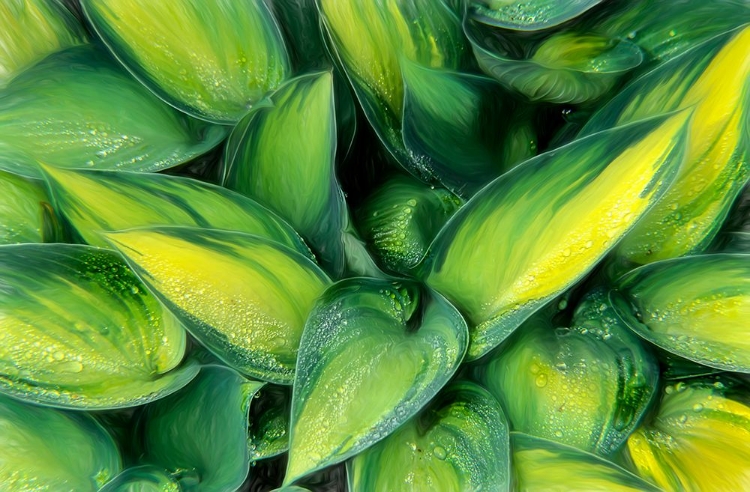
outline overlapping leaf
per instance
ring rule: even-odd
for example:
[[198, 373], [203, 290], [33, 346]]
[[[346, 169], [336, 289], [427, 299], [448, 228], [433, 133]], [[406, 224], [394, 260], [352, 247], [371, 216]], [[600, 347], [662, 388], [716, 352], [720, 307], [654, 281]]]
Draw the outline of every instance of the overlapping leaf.
[[41, 174], [36, 165], [37, 161], [64, 168], [88, 168], [152, 171], [175, 166], [211, 149], [225, 137], [226, 130], [193, 120], [166, 105], [131, 77], [104, 53], [92, 45], [83, 45], [57, 52], [22, 72], [0, 91], [0, 169], [38, 178]]
[[460, 492], [465, 490], [506, 491], [510, 489], [510, 455], [508, 429], [502, 409], [496, 399], [481, 387], [469, 382], [458, 382], [446, 387], [428, 407], [385, 439], [356, 456], [349, 464], [348, 470], [350, 490], [356, 492], [408, 489], [413, 490], [435, 490]]
[[146, 465], [126, 469], [111, 480], [107, 484], [100, 488], [98, 492], [181, 492], [182, 490], [178, 481], [165, 471], [160, 468]]
[[689, 257], [654, 263], [634, 270], [617, 281], [617, 290], [612, 295], [615, 307], [622, 318], [636, 333], [667, 351], [696, 362], [722, 370], [750, 373], [750, 269], [750, 255], [738, 254], [719, 254]]
[[463, 356], [468, 340], [466, 324], [454, 307], [436, 293], [421, 290], [416, 284], [399, 284], [377, 279], [355, 278], [341, 281], [330, 287], [317, 302], [307, 321], [301, 343], [293, 394], [290, 433], [290, 453], [284, 484], [289, 484], [314, 471], [345, 460], [384, 438], [420, 410], [452, 376]]
[[251, 462], [276, 456], [287, 451], [289, 446], [288, 434], [291, 399], [291, 391], [286, 387], [267, 385], [257, 394], [252, 406], [249, 421], [248, 450]]
[[42, 242], [44, 227], [44, 204], [49, 201], [41, 182], [12, 174], [0, 171], [0, 244], [6, 244]]
[[680, 108], [694, 108], [689, 130], [686, 160], [674, 184], [663, 198], [618, 246], [617, 255], [630, 262], [643, 264], [705, 250], [718, 230], [732, 203], [750, 176], [748, 160], [750, 94], [750, 26], [718, 36], [666, 63], [631, 84], [595, 114], [582, 131], [584, 135]]
[[550, 28], [570, 20], [578, 16], [602, 2], [602, 0], [574, 0], [563, 2], [548, 0], [473, 0], [469, 3], [471, 16], [484, 23], [507, 29], [527, 31]]
[[331, 281], [309, 258], [268, 239], [237, 232], [186, 227], [150, 227], [105, 234], [111, 244], [120, 251], [134, 270], [161, 300], [180, 317], [193, 335], [223, 361], [245, 374], [267, 381], [285, 384], [292, 382], [300, 339], [306, 318], [315, 300]]
[[468, 358], [476, 359], [495, 347], [535, 311], [586, 274], [660, 197], [671, 183], [684, 156], [687, 111], [594, 135], [530, 160], [492, 182], [462, 207], [438, 234], [421, 268], [426, 283], [447, 297], [468, 317], [472, 337]]
[[146, 289], [117, 254], [107, 250], [79, 245], [49, 244], [25, 244], [0, 246], [0, 391], [28, 400], [55, 406], [90, 409], [135, 406], [161, 397], [187, 384], [197, 372], [195, 364], [187, 363], [178, 368], [185, 350], [185, 333], [181, 325]]
[[267, 92], [277, 87], [289, 74], [289, 61], [279, 28], [266, 3], [261, 0], [222, 0], [207, 2], [199, 0], [172, 0], [166, 3], [147, 0], [82, 0], [82, 5], [89, 21], [115, 57], [154, 92], [176, 107], [198, 117], [216, 122], [235, 123]]

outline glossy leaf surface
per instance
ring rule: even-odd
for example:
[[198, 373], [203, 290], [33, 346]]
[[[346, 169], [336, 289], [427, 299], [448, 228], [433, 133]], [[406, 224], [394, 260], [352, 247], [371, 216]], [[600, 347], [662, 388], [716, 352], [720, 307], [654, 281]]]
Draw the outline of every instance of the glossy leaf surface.
[[529, 31], [549, 28], [565, 22], [578, 16], [602, 2], [602, 0], [572, 0], [563, 2], [551, 0], [472, 0], [469, 4], [472, 17], [484, 23], [507, 29]]
[[657, 360], [641, 346], [640, 342], [619, 319], [607, 301], [606, 290], [597, 290], [585, 297], [574, 313], [570, 327], [556, 327], [542, 315], [529, 320], [503, 350], [494, 355], [478, 371], [479, 381], [501, 401], [514, 430], [556, 441], [604, 456], [610, 456], [617, 452], [640, 421], [654, 395], [659, 375]]
[[343, 274], [345, 260], [341, 236], [347, 222], [346, 202], [335, 176], [335, 161], [337, 140], [333, 77], [329, 71], [295, 78], [271, 95], [268, 106], [260, 107], [243, 118], [230, 137], [225, 158], [224, 185], [265, 205], [286, 219], [309, 243], [320, 256], [322, 264], [337, 277]]
[[24, 403], [4, 395], [0, 395], [0, 482], [2, 489], [10, 491], [45, 490], [67, 490], [96, 492], [105, 482], [118, 473], [121, 465], [118, 449], [111, 437], [91, 416], [83, 413], [69, 413]]
[[98, 246], [109, 246], [99, 232], [121, 230], [154, 225], [180, 225], [232, 230], [260, 236], [277, 242], [310, 257], [310, 251], [293, 229], [277, 216], [254, 201], [220, 187], [187, 178], [156, 174], [107, 171], [65, 170], [44, 166], [44, 172], [56, 208], [65, 215], [68, 220], [86, 242]]
[[430, 244], [440, 229], [462, 204], [462, 200], [443, 188], [435, 188], [405, 176], [396, 176], [387, 181], [373, 192], [366, 200], [357, 212], [358, 225], [366, 242], [383, 266], [391, 270], [405, 274], [418, 264], [425, 254]]
[[355, 278], [341, 281], [330, 287], [317, 302], [307, 321], [301, 343], [293, 394], [290, 433], [290, 452], [285, 481], [288, 485], [311, 472], [345, 460], [382, 439], [422, 408], [452, 376], [463, 356], [468, 338], [465, 323], [453, 306], [440, 296], [429, 291], [421, 291], [417, 285], [392, 283], [384, 280]]
[[254, 394], [262, 387], [263, 383], [247, 380], [231, 369], [218, 366], [210, 366], [202, 369], [200, 374], [182, 391], [148, 406], [141, 420], [145, 455], [144, 461], [160, 466], [173, 473], [180, 472], [183, 476], [182, 481], [198, 480], [197, 489], [203, 492], [223, 492], [237, 490], [246, 478], [250, 467], [247, 445], [247, 422], [250, 405]]
[[747, 390], [731, 378], [715, 377], [677, 383], [666, 386], [657, 412], [653, 419], [638, 429], [628, 440], [628, 448], [631, 459], [640, 475], [656, 484], [666, 491], [733, 490], [746, 490], [750, 484], [747, 465], [750, 461], [750, 407], [746, 398]]
[[510, 489], [511, 472], [508, 427], [501, 406], [493, 396], [477, 385], [467, 382], [458, 382], [446, 387], [427, 408], [386, 438], [355, 457], [349, 464], [348, 473], [351, 492], [358, 492], [407, 489], [412, 490], [435, 490], [460, 492], [465, 490], [506, 491]]
[[582, 131], [584, 135], [681, 108], [694, 108], [689, 127], [687, 157], [674, 184], [665, 196], [618, 246], [616, 254], [632, 263], [643, 264], [704, 250], [718, 230], [732, 203], [750, 176], [748, 156], [750, 100], [748, 93], [750, 86], [750, 26], [717, 37], [666, 63], [632, 83], [593, 116]]
[[310, 259], [267, 239], [242, 233], [186, 227], [152, 227], [105, 234], [106, 238], [121, 252], [134, 270], [161, 300], [180, 317], [193, 335], [223, 361], [243, 373], [267, 381], [285, 384], [292, 382], [302, 328], [315, 300], [331, 281]]
[[34, 177], [41, 177], [36, 161], [63, 168], [90, 168], [141, 171], [154, 171], [174, 166], [210, 150], [224, 138], [226, 130], [193, 120], [166, 105], [136, 81], [105, 53], [92, 45], [84, 45], [57, 52], [22, 72], [0, 91], [0, 169]]
[[172, 0], [166, 3], [147, 0], [82, 0], [81, 4], [90, 22], [117, 59], [154, 92], [172, 105], [197, 117], [217, 122], [235, 123], [267, 92], [278, 86], [289, 73], [289, 61], [278, 24], [263, 0], [222, 0], [207, 2], [199, 0]]
[[31, 401], [62, 407], [97, 409], [133, 406], [157, 399], [186, 385], [198, 370], [194, 364], [187, 363], [178, 368], [185, 350], [186, 336], [180, 323], [151, 295], [118, 255], [111, 251], [87, 246], [58, 244], [26, 244], [0, 246], [0, 391]]
[[44, 226], [44, 204], [49, 200], [41, 182], [13, 174], [0, 171], [0, 244], [8, 244], [42, 242]]
[[614, 464], [601, 458], [572, 447], [544, 439], [512, 431], [511, 440], [516, 488], [521, 491], [536, 491], [565, 492], [573, 489], [594, 492], [658, 492], [662, 490], [656, 487]]
[[718, 254], [714, 255], [695, 256], [654, 263], [634, 270], [618, 280], [617, 290], [611, 294], [618, 314], [640, 336], [667, 351], [707, 366], [728, 371], [750, 373], [750, 255], [738, 254]]
[[178, 482], [165, 471], [157, 467], [147, 466], [137, 466], [123, 471], [104, 486], [97, 492], [180, 492], [183, 490]]
[[491, 183], [462, 207], [438, 234], [421, 268], [427, 284], [447, 297], [466, 315], [471, 328], [472, 342], [468, 355], [471, 360], [482, 356], [501, 342], [537, 309], [585, 275], [662, 195], [671, 182], [682, 160], [685, 144], [685, 124], [690, 114], [683, 112], [669, 117], [661, 117], [613, 131], [600, 133], [539, 156], [522, 164]]

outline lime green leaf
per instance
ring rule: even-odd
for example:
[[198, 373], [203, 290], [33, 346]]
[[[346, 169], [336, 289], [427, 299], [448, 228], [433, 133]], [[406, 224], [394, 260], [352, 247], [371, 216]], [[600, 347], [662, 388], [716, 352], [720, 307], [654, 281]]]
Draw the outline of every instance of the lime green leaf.
[[12, 174], [0, 171], [0, 244], [31, 243], [43, 241], [44, 219], [44, 204], [49, 200], [41, 182]]
[[198, 0], [172, 0], [168, 3], [145, 0], [81, 0], [84, 12], [98, 34], [117, 59], [154, 92], [172, 105], [202, 119], [224, 123], [235, 123], [267, 92], [277, 87], [289, 74], [289, 61], [278, 24], [263, 0], [223, 0], [206, 2]]
[[53, 52], [84, 43], [87, 37], [83, 28], [73, 14], [61, 2], [54, 0], [7, 0], [0, 4], [0, 87], [4, 86], [17, 73]]
[[330, 283], [328, 277], [309, 259], [294, 251], [264, 238], [237, 232], [174, 226], [144, 228], [104, 234], [110, 243], [121, 252], [133, 269], [162, 301], [181, 318], [188, 330], [205, 346], [226, 363], [243, 373], [262, 380], [289, 385], [293, 380], [299, 342], [305, 321], [316, 299]]
[[653, 419], [637, 430], [628, 440], [628, 448], [631, 460], [640, 475], [668, 491], [699, 490], [746, 490], [748, 482], [747, 473], [750, 457], [750, 407], [747, 400], [747, 388], [736, 381], [725, 377], [714, 376], [688, 382], [680, 382], [666, 386], [657, 412]]
[[405, 176], [396, 176], [387, 181], [373, 192], [357, 211], [358, 226], [368, 244], [382, 265], [395, 272], [406, 274], [419, 263], [436, 234], [445, 223], [462, 204], [462, 200], [443, 188], [435, 188]]
[[171, 476], [161, 469], [156, 467], [146, 465], [126, 469], [110, 481], [97, 492], [181, 492], [181, 488], [178, 482]]
[[200, 374], [183, 390], [148, 406], [141, 418], [145, 462], [157, 465], [173, 473], [179, 472], [185, 482], [198, 481], [198, 490], [205, 492], [223, 492], [237, 490], [246, 479], [250, 465], [247, 446], [247, 430], [248, 414], [253, 395], [265, 384], [245, 379], [231, 369], [220, 366], [210, 366], [202, 369]]
[[653, 398], [659, 375], [659, 367], [654, 357], [642, 347], [640, 341], [619, 320], [607, 300], [606, 290], [596, 290], [585, 297], [574, 313], [570, 327], [556, 327], [543, 316], [534, 317], [519, 329], [516, 336], [478, 370], [479, 381], [501, 401], [514, 430], [556, 441], [604, 456], [611, 456], [617, 452], [637, 425]]
[[506, 144], [502, 137], [508, 124], [509, 98], [494, 80], [477, 76], [427, 68], [405, 60], [401, 66], [405, 85], [403, 127], [403, 136], [406, 147], [421, 164], [424, 170], [443, 185], [462, 196], [472, 195], [485, 184], [501, 174], [505, 167], [503, 150]]
[[266, 385], [256, 396], [252, 406], [249, 421], [248, 448], [251, 462], [276, 456], [287, 451], [289, 446], [288, 432], [291, 401], [291, 391], [286, 387], [270, 385]]
[[373, 279], [357, 278], [340, 281], [330, 287], [317, 302], [307, 321], [301, 342], [292, 403], [290, 434], [290, 451], [285, 484], [289, 484], [310, 473], [353, 456], [385, 437], [421, 409], [453, 375], [463, 357], [468, 339], [466, 324], [454, 307], [436, 293], [421, 290], [416, 284], [402, 284]]
[[693, 108], [693, 116], [689, 124], [687, 157], [674, 184], [663, 198], [618, 246], [616, 255], [630, 262], [643, 264], [705, 250], [717, 232], [732, 203], [750, 176], [748, 160], [750, 93], [750, 26], [717, 37], [666, 63], [632, 83], [594, 115], [582, 131], [584, 135], [681, 108]]
[[121, 465], [120, 456], [116, 445], [111, 436], [90, 416], [84, 413], [68, 413], [49, 408], [23, 403], [4, 395], [0, 395], [0, 474], [2, 489], [8, 491], [66, 490], [86, 492], [95, 492], [107, 481], [119, 472]]
[[401, 131], [404, 90], [400, 63], [405, 59], [427, 67], [455, 70], [460, 67], [467, 52], [459, 18], [441, 2], [432, 0], [380, 0], [363, 2], [359, 0], [318, 0], [323, 23], [330, 38], [334, 56], [341, 62], [368, 119], [385, 146], [406, 169], [418, 176], [430, 179], [429, 170], [423, 168], [416, 156], [411, 156], [404, 146]]
[[628, 325], [643, 338], [672, 353], [707, 366], [728, 371], [750, 373], [750, 325], [750, 255], [734, 254], [718, 254], [716, 255], [694, 256], [654, 263], [634, 270], [617, 281], [617, 291], [612, 297], [617, 312]]
[[518, 43], [506, 32], [487, 28], [468, 21], [465, 28], [480, 67], [483, 71], [497, 80], [504, 86], [521, 94], [533, 101], [542, 101], [560, 104], [565, 103], [579, 104], [597, 99], [611, 90], [622, 76], [642, 63], [643, 55], [638, 46], [624, 39], [614, 39], [591, 32], [565, 31], [553, 34], [534, 44], [529, 53], [514, 45]]
[[258, 201], [281, 215], [306, 239], [321, 258], [321, 263], [336, 277], [342, 276], [345, 267], [344, 248], [341, 237], [347, 223], [346, 203], [335, 176], [336, 125], [332, 75], [329, 71], [294, 78], [269, 97], [271, 106], [260, 107], [243, 118], [233, 132], [227, 146], [223, 181], [226, 186]]
[[591, 136], [527, 161], [488, 185], [451, 218], [438, 235], [420, 269], [427, 284], [447, 297], [468, 317], [472, 337], [468, 357], [475, 360], [500, 343], [531, 314], [585, 275], [662, 195], [672, 181], [684, 154], [687, 113], [682, 112]]
[[356, 456], [349, 464], [348, 473], [351, 492], [400, 490], [406, 487], [411, 490], [464, 491], [468, 490], [507, 491], [510, 487], [510, 454], [508, 428], [502, 408], [496, 399], [483, 388], [468, 382], [457, 382], [445, 388], [428, 407], [388, 437]]
[[56, 207], [88, 244], [99, 246], [109, 246], [99, 232], [121, 230], [150, 225], [180, 225], [232, 230], [254, 234], [277, 242], [309, 257], [310, 251], [292, 228], [277, 216], [254, 201], [220, 187], [191, 179], [158, 174], [115, 171], [65, 170], [43, 165], [43, 170]]
[[503, 28], [525, 31], [544, 29], [558, 25], [576, 17], [602, 2], [602, 0], [571, 0], [567, 1], [545, 0], [471, 0], [470, 5], [470, 12], [472, 17], [484, 23]]
[[0, 93], [0, 169], [35, 177], [42, 175], [36, 165], [37, 161], [64, 168], [86, 167], [140, 171], [154, 171], [177, 165], [211, 149], [224, 139], [226, 129], [193, 120], [167, 106], [115, 64], [106, 54], [91, 45], [84, 45], [57, 52], [19, 74]]
[[186, 385], [198, 370], [191, 362], [178, 368], [185, 350], [186, 336], [181, 325], [146, 289], [117, 254], [107, 250], [80, 245], [50, 244], [24, 244], [0, 246], [0, 376], [0, 391], [28, 400], [61, 407], [97, 409], [133, 406], [157, 399]]
[[523, 491], [567, 491], [573, 489], [594, 492], [658, 492], [661, 490], [654, 486], [612, 463], [601, 458], [572, 447], [544, 439], [512, 431], [511, 440], [516, 487]]

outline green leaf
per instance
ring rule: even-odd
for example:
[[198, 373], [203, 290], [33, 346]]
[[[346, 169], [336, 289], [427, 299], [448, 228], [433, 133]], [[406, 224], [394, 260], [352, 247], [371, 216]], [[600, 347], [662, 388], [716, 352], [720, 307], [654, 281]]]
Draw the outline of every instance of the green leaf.
[[27, 400], [60, 407], [94, 409], [135, 406], [163, 397], [188, 383], [199, 370], [190, 362], [178, 367], [185, 351], [186, 335], [181, 325], [146, 289], [117, 254], [111, 251], [82, 245], [49, 244], [0, 245], [0, 381], [0, 391]]
[[4, 86], [10, 79], [25, 68], [51, 53], [86, 42], [87, 37], [83, 28], [71, 11], [60, 2], [55, 0], [5, 0], [0, 7], [0, 68], [0, 87]]
[[173, 226], [144, 228], [104, 234], [107, 239], [125, 258], [133, 269], [166, 306], [178, 315], [192, 335], [223, 361], [244, 374], [266, 381], [282, 384], [291, 384], [304, 323], [316, 299], [330, 283], [329, 279], [309, 258], [267, 239], [237, 232]]
[[286, 452], [289, 446], [288, 432], [291, 401], [291, 392], [287, 387], [266, 385], [256, 396], [252, 406], [249, 421], [249, 428], [248, 447], [251, 462], [273, 457]]
[[707, 366], [728, 371], [750, 373], [750, 325], [750, 255], [736, 254], [718, 254], [716, 255], [694, 256], [654, 263], [634, 270], [617, 281], [617, 291], [612, 294], [613, 303], [619, 316], [640, 336], [667, 351]]
[[149, 405], [142, 416], [140, 424], [143, 438], [144, 461], [164, 468], [172, 473], [182, 475], [181, 481], [188, 483], [198, 480], [197, 489], [203, 492], [223, 492], [237, 490], [246, 479], [250, 465], [247, 446], [247, 430], [248, 414], [253, 395], [265, 384], [245, 379], [230, 368], [219, 366], [210, 366], [202, 369], [200, 374], [182, 391]]
[[144, 0], [82, 0], [81, 4], [89, 21], [112, 53], [137, 79], [170, 104], [196, 117], [220, 123], [235, 123], [269, 91], [277, 87], [287, 77], [290, 70], [288, 57], [277, 22], [263, 0], [222, 0], [207, 2], [196, 0], [173, 0], [167, 3]]
[[33, 491], [37, 490], [95, 492], [108, 480], [119, 472], [121, 463], [116, 444], [108, 433], [90, 416], [84, 413], [69, 413], [21, 402], [4, 395], [0, 395], [0, 477], [0, 483], [4, 491]]
[[470, 15], [481, 22], [501, 28], [525, 31], [530, 31], [549, 28], [561, 24], [578, 16], [602, 2], [602, 0], [572, 0], [566, 1], [544, 0], [473, 0], [469, 2], [470, 8]]
[[465, 27], [466, 33], [480, 67], [484, 72], [497, 80], [504, 86], [523, 95], [532, 101], [541, 101], [559, 104], [579, 104], [599, 98], [611, 90], [622, 76], [642, 63], [643, 55], [638, 46], [624, 39], [612, 38], [595, 33], [580, 30], [566, 31], [553, 34], [528, 46], [522, 45], [507, 32], [487, 28], [467, 20]]
[[401, 68], [402, 59], [427, 67], [454, 70], [459, 68], [468, 52], [459, 20], [453, 12], [441, 2], [432, 0], [380, 0], [364, 2], [357, 0], [318, 0], [323, 24], [330, 38], [333, 55], [341, 63], [352, 85], [367, 118], [385, 146], [404, 168], [419, 177], [430, 179], [429, 170], [422, 167], [418, 159], [407, 151], [404, 145], [401, 129], [404, 93]]
[[584, 276], [661, 196], [673, 180], [684, 154], [687, 111], [591, 136], [531, 159], [488, 185], [457, 212], [440, 231], [420, 269], [427, 284], [450, 299], [468, 318], [472, 339], [467, 358], [476, 359], [495, 347], [536, 310]]
[[750, 460], [750, 408], [747, 396], [747, 387], [728, 377], [715, 376], [708, 378], [670, 384], [664, 388], [658, 411], [652, 419], [634, 432], [628, 441], [629, 456], [639, 474], [665, 490], [744, 490], [747, 485], [747, 465]]
[[688, 147], [685, 161], [674, 184], [663, 198], [618, 246], [617, 256], [639, 265], [705, 250], [719, 229], [733, 202], [750, 176], [748, 157], [750, 130], [748, 119], [750, 112], [750, 57], [746, 56], [750, 48], [750, 26], [717, 37], [662, 65], [632, 83], [596, 113], [582, 130], [582, 136], [655, 115], [684, 108], [692, 108], [693, 114], [688, 131]]
[[510, 433], [516, 488], [525, 491], [566, 491], [572, 489], [594, 492], [657, 492], [661, 490], [618, 466], [597, 456], [566, 445], [516, 432]]
[[177, 481], [163, 470], [159, 468], [146, 465], [126, 469], [101, 488], [98, 492], [181, 492], [182, 489]]
[[64, 215], [82, 238], [91, 245], [109, 246], [99, 233], [155, 225], [180, 225], [232, 230], [256, 235], [275, 241], [309, 257], [310, 251], [293, 229], [277, 216], [254, 201], [223, 188], [191, 179], [159, 174], [110, 171], [66, 170], [42, 166], [56, 208]]
[[289, 460], [284, 483], [289, 484], [310, 473], [353, 456], [382, 439], [418, 412], [452, 376], [462, 359], [468, 340], [466, 324], [454, 307], [440, 296], [430, 291], [422, 291], [417, 284], [362, 278], [342, 280], [330, 287], [317, 302], [307, 321], [301, 342], [292, 403]]
[[318, 70], [330, 67], [330, 63], [321, 33], [320, 26], [320, 17], [315, 0], [270, 0], [268, 4], [275, 17], [279, 22], [295, 73], [305, 73], [311, 70]]
[[404, 82], [403, 138], [406, 147], [429, 175], [460, 196], [471, 196], [487, 183], [501, 174], [505, 167], [505, 140], [502, 136], [508, 126], [509, 98], [494, 80], [478, 76], [427, 68], [405, 60], [401, 65]]
[[226, 186], [260, 202], [286, 219], [309, 243], [319, 255], [322, 265], [336, 277], [340, 277], [345, 269], [344, 247], [341, 236], [347, 225], [347, 212], [343, 193], [336, 180], [335, 163], [337, 137], [332, 75], [329, 71], [301, 76], [291, 80], [269, 97], [269, 105], [256, 109], [243, 118], [233, 132], [227, 146], [223, 181]]
[[570, 327], [556, 327], [543, 316], [534, 317], [523, 326], [512, 340], [477, 370], [478, 379], [503, 405], [514, 430], [556, 441], [604, 456], [614, 455], [639, 423], [654, 395], [659, 376], [659, 367], [655, 358], [619, 320], [607, 300], [606, 290], [598, 289], [585, 297], [575, 311]]
[[218, 144], [226, 134], [226, 129], [193, 120], [167, 106], [113, 62], [105, 53], [90, 44], [57, 52], [19, 74], [0, 93], [0, 169], [34, 177], [41, 177], [36, 161], [63, 168], [78, 168], [83, 167], [140, 171], [154, 171], [174, 166], [206, 152]]
[[383, 266], [392, 271], [406, 274], [412, 270], [424, 256], [430, 244], [440, 229], [462, 204], [462, 200], [443, 188], [432, 187], [409, 177], [398, 175], [388, 180], [374, 191], [359, 208], [356, 215], [359, 229], [368, 245]]
[[49, 200], [42, 184], [38, 181], [29, 179], [13, 174], [0, 171], [0, 244], [33, 243], [43, 241], [44, 219], [44, 204]]
[[511, 472], [508, 427], [501, 406], [495, 398], [484, 389], [470, 382], [456, 382], [444, 389], [429, 406], [388, 437], [356, 456], [348, 465], [349, 490], [356, 492], [409, 489], [418, 490], [463, 491], [467, 490], [506, 491], [510, 489]]

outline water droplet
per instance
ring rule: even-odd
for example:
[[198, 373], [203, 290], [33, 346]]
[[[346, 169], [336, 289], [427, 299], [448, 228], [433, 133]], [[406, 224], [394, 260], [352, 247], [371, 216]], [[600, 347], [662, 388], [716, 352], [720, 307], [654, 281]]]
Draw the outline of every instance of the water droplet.
[[563, 436], [563, 432], [561, 430], [557, 430], [556, 432], [555, 430], [554, 436], [557, 438], [562, 438]]
[[53, 355], [54, 360], [60, 361], [64, 359], [65, 356], [63, 352], [59, 351], [55, 351]]
[[569, 257], [571, 254], [571, 250], [568, 248], [566, 248], [562, 253], [563, 257]]
[[679, 422], [682, 423], [686, 423], [688, 418], [687, 415], [683, 414], [678, 419]]
[[701, 412], [704, 408], [704, 406], [700, 403], [696, 403], [692, 408], [694, 412]]
[[587, 249], [592, 247], [593, 245], [593, 241], [590, 240], [586, 242], [584, 246], [585, 246]]
[[83, 370], [83, 366], [80, 362], [76, 361], [69, 361], [60, 364], [59, 367], [60, 371], [64, 372], [79, 373]]
[[536, 375], [538, 376], [535, 379], [535, 383], [537, 387], [541, 388], [546, 386], [547, 382], [547, 378], [546, 374], [541, 373], [543, 374]]
[[440, 446], [436, 446], [433, 450], [433, 453], [436, 458], [440, 460], [444, 460], [447, 456], [447, 452], [444, 448]]

